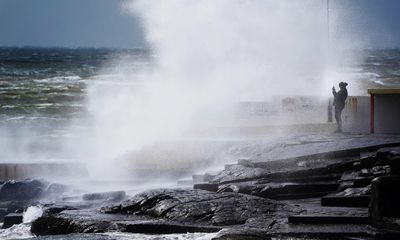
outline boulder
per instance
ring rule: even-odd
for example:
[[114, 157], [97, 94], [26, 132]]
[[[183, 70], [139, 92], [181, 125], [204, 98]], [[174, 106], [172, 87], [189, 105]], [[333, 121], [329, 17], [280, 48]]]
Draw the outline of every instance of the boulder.
[[3, 201], [11, 200], [15, 201], [26, 200], [24, 201], [33, 200], [40, 198], [44, 192], [45, 187], [46, 189], [46, 184], [41, 181], [28, 179], [21, 181], [13, 181], [13, 180], [5, 182], [1, 187], [0, 192], [0, 200]]
[[21, 213], [9, 213], [11, 214], [7, 214], [4, 218], [3, 228], [9, 228], [15, 224], [19, 224], [23, 222], [23, 214]]
[[369, 223], [373, 226], [379, 228], [399, 230], [400, 226], [397, 222], [399, 221], [395, 220], [400, 218], [400, 195], [398, 192], [398, 187], [400, 184], [400, 177], [394, 177], [386, 176], [384, 177], [378, 177], [372, 181], [371, 196], [371, 203], [369, 209]]

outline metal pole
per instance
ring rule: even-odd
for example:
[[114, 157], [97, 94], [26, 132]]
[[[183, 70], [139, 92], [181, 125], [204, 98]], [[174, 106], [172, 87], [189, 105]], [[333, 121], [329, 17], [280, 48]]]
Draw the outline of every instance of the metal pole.
[[327, 10], [327, 30], [328, 44], [330, 40], [330, 0], [327, 0], [326, 4]]

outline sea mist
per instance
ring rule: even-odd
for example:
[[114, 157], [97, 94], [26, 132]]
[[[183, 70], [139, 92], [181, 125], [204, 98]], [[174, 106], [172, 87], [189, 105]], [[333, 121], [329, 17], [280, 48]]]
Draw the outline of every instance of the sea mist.
[[[184, 150], [180, 143], [199, 138], [194, 132], [207, 126], [220, 126], [229, 125], [232, 120], [232, 112], [239, 101], [267, 101], [276, 96], [318, 96], [328, 98], [332, 83], [332, 66], [338, 65], [343, 59], [354, 60], [345, 50], [350, 46], [351, 38], [328, 40], [328, 34], [326, 1], [304, 0], [299, 1], [281, 0], [248, 1], [240, 0], [135, 0], [125, 2], [123, 9], [140, 18], [150, 50], [151, 60], [150, 67], [134, 73], [121, 70], [118, 75], [103, 81], [95, 81], [88, 86], [88, 111], [90, 115], [89, 131], [82, 133], [82, 140], [78, 141], [80, 157], [89, 163], [90, 169], [100, 176], [121, 176], [121, 169], [162, 168], [174, 163], [171, 152], [158, 153], [154, 147], [159, 143], [169, 142], [168, 146], [175, 145], [175, 155], [185, 152], [180, 158], [189, 160], [191, 152], [197, 154], [196, 150]], [[331, 12], [331, 36], [337, 27], [346, 25], [338, 21], [342, 10], [337, 9], [335, 13]], [[126, 64], [124, 59], [112, 63], [116, 66]], [[185, 165], [185, 161], [174, 164]], [[195, 159], [202, 159], [196, 155]]]

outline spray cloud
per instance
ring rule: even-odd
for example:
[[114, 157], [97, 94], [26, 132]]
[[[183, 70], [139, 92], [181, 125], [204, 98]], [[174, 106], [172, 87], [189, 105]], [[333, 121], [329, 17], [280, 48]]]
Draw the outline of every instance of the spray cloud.
[[[154, 58], [154, 65], [151, 70], [135, 74], [128, 74], [110, 84], [92, 85], [89, 89], [89, 109], [93, 121], [89, 135], [89, 150], [84, 157], [96, 159], [96, 163], [109, 161], [154, 141], [180, 138], [188, 129], [205, 124], [203, 119], [212, 116], [220, 118], [238, 101], [267, 100], [275, 95], [293, 96], [304, 95], [324, 95], [332, 84], [324, 81], [330, 64], [341, 57], [329, 51], [327, 35], [326, 8], [326, 1], [304, 0], [259, 0], [252, 1], [238, 0], [133, 0], [125, 2], [124, 7], [141, 18], [144, 30]], [[346, 46], [345, 41], [336, 41], [330, 48], [338, 51]]]

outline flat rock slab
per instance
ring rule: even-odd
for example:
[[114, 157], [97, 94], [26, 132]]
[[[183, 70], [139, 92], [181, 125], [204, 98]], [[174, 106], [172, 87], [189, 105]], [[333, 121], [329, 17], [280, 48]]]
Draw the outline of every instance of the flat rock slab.
[[293, 215], [288, 218], [289, 223], [293, 223], [312, 224], [367, 224], [368, 220], [368, 216], [339, 216], [331, 215], [333, 216], [325, 215]]
[[103, 212], [108, 213], [137, 214], [142, 214], [157, 218], [162, 218], [172, 221], [220, 226], [238, 225], [246, 223], [248, 219], [261, 216], [278, 218], [287, 215], [291, 212], [296, 212], [296, 208], [276, 201], [255, 196], [241, 194], [229, 192], [230, 193], [217, 193], [200, 190], [174, 189], [160, 189], [139, 194], [128, 200], [118, 205], [103, 208]]
[[322, 182], [320, 183], [274, 183], [260, 184], [255, 186], [250, 194], [262, 197], [281, 200], [282, 199], [291, 199], [308, 198], [325, 195], [329, 193], [337, 191], [339, 184], [335, 182]]
[[293, 237], [301, 239], [351, 239], [351, 237], [362, 239], [370, 239], [375, 233], [373, 229], [368, 226], [364, 224], [320, 224], [316, 225], [312, 224], [289, 224], [282, 229], [276, 235], [288, 237]]
[[117, 231], [155, 234], [191, 232], [216, 232], [225, 227], [245, 226], [255, 228], [264, 228], [273, 227], [279, 223], [285, 223], [287, 216], [300, 213], [295, 207], [272, 200], [259, 197], [235, 193], [217, 193], [199, 190], [179, 189], [159, 189], [145, 192], [137, 195], [119, 204], [115, 204], [103, 207], [100, 212], [96, 209], [66, 210], [59, 211], [59, 207], [53, 211], [47, 208], [45, 215], [33, 222], [31, 231], [35, 234], [42, 235]]
[[362, 207], [367, 208], [369, 205], [371, 201], [371, 197], [369, 195], [365, 195], [363, 196], [326, 196], [321, 198], [321, 205], [324, 206], [329, 206], [348, 207]]
[[219, 227], [206, 226], [186, 225], [182, 224], [163, 221], [138, 221], [136, 222], [121, 222], [119, 227], [119, 223], [116, 223], [118, 229], [123, 232], [135, 233], [150, 234], [169, 234], [190, 233], [200, 232], [207, 233], [212, 233], [220, 231], [223, 228]]

